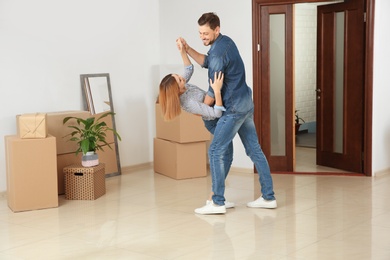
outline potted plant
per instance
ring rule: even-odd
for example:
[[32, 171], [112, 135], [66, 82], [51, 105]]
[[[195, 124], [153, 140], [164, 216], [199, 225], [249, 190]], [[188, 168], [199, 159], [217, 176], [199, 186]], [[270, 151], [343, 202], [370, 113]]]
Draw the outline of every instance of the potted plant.
[[295, 110], [295, 134], [298, 134], [301, 123], [301, 122], [305, 123], [305, 120], [300, 117], [298, 113], [299, 110]]
[[70, 136], [69, 141], [77, 142], [78, 148], [75, 152], [77, 156], [81, 151], [83, 155], [82, 160], [82, 165], [85, 167], [90, 167], [95, 166], [99, 164], [98, 155], [95, 153], [99, 150], [104, 151], [103, 146], [107, 145], [111, 150], [112, 148], [106, 141], [107, 131], [111, 131], [120, 141], [121, 139], [120, 135], [113, 129], [107, 126], [107, 125], [102, 119], [110, 115], [116, 115], [112, 112], [107, 112], [100, 115], [97, 119], [94, 117], [90, 117], [85, 119], [78, 117], [67, 117], [63, 119], [63, 124], [67, 123], [70, 119], [76, 121], [77, 125], [69, 125], [68, 127], [72, 129], [73, 131], [64, 137]]

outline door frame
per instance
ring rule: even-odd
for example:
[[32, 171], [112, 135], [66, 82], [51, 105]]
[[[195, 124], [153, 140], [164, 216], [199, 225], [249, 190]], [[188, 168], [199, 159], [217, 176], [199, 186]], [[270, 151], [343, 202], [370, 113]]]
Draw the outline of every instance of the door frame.
[[[367, 176], [372, 176], [372, 118], [373, 96], [373, 56], [374, 34], [374, 22], [375, 0], [366, 0], [365, 7], [366, 18], [365, 53], [365, 76], [364, 89], [365, 93], [364, 102], [364, 134], [363, 147], [364, 153], [363, 158], [364, 162], [363, 169], [363, 173]], [[253, 73], [253, 96], [255, 107], [260, 107], [261, 89], [261, 76], [257, 73], [261, 67], [261, 60], [257, 57], [258, 47], [261, 31], [257, 26], [259, 23], [261, 6], [279, 5], [288, 4], [309, 3], [324, 2], [324, 0], [252, 0], [252, 29]], [[261, 121], [262, 123], [261, 113], [255, 109], [254, 116], [255, 125], [259, 133], [261, 133]], [[259, 140], [261, 144], [261, 134], [259, 134]]]

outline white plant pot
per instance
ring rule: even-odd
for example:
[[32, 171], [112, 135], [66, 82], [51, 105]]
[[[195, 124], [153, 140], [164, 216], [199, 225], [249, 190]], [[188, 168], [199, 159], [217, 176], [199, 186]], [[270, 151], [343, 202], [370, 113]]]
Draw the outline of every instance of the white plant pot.
[[98, 165], [99, 165], [99, 163], [98, 154], [92, 151], [93, 152], [88, 152], [82, 156], [82, 162], [81, 162], [83, 167], [92, 167]]

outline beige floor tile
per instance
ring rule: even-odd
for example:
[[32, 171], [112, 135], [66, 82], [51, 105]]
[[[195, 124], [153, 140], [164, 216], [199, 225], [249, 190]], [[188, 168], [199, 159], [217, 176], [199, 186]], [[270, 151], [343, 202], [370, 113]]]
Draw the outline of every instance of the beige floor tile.
[[40, 240], [51, 238], [58, 235], [57, 234], [49, 232], [42, 231], [38, 229], [32, 228], [10, 223], [0, 222], [0, 253], [4, 250], [15, 248], [28, 244], [30, 244]]
[[192, 237], [185, 233], [186, 232], [181, 233], [165, 231], [160, 231], [150, 235], [139, 238], [135, 240], [134, 239], [123, 242], [116, 245], [116, 247], [122, 248], [130, 251], [139, 253], [143, 254], [147, 254], [156, 257], [160, 257], [163, 259], [173, 259], [193, 251], [202, 250], [208, 243], [200, 237]]
[[42, 259], [46, 260], [53, 259], [126, 259], [126, 257], [135, 256], [139, 256], [135, 259], [158, 259], [151, 256], [127, 251], [123, 249], [111, 247], [100, 243], [90, 243], [76, 238], [65, 236], [57, 236], [50, 239], [42, 240], [10, 250], [7, 250], [4, 254], [13, 258], [28, 259]]
[[334, 235], [329, 237], [329, 239], [339, 241], [343, 241], [346, 243], [353, 245], [361, 245], [364, 247], [368, 247], [378, 249], [385, 249], [390, 250], [390, 228], [383, 227], [379, 226], [375, 226], [369, 221], [354, 226], [347, 228], [340, 232]]
[[371, 245], [366, 243], [362, 243], [358, 244], [347, 241], [340, 241], [328, 239], [325, 239], [318, 242], [308, 246], [289, 255], [290, 256], [305, 259], [327, 260], [330, 259], [350, 259], [357, 260], [378, 259], [382, 259], [384, 260], [389, 259], [390, 253], [390, 249], [380, 249], [372, 247]]

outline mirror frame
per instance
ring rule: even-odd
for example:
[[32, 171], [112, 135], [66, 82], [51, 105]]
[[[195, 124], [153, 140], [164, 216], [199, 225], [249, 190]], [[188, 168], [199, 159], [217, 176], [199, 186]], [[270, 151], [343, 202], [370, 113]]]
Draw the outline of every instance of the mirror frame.
[[[93, 115], [95, 115], [95, 109], [93, 105], [94, 102], [89, 81], [89, 78], [103, 77], [106, 78], [108, 95], [109, 97], [109, 104], [111, 112], [115, 113], [114, 108], [112, 97], [111, 88], [110, 78], [109, 73], [98, 73], [96, 74], [81, 74], [80, 77], [82, 91], [84, 110], [88, 111]], [[119, 154], [118, 139], [116, 135], [114, 135], [114, 140], [116, 155], [116, 161], [118, 172], [106, 173], [106, 177], [121, 175], [121, 167]], [[114, 130], [116, 131], [115, 117], [113, 114], [112, 119], [112, 125]]]

